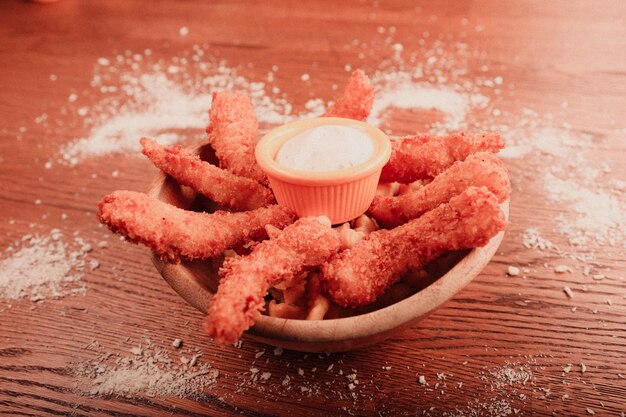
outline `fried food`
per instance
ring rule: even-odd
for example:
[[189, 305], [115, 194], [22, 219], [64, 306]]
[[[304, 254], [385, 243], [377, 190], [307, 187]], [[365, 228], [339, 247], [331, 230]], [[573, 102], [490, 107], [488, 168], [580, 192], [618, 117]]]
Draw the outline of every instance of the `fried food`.
[[368, 211], [383, 227], [392, 228], [415, 218], [449, 200], [454, 196], [471, 186], [485, 186], [502, 202], [508, 199], [510, 184], [507, 170], [503, 162], [490, 152], [480, 152], [471, 155], [464, 161], [457, 161], [450, 167], [434, 178], [432, 182], [406, 194], [388, 197], [380, 196], [375, 197]]
[[257, 164], [254, 153], [258, 132], [258, 124], [251, 101], [246, 95], [234, 92], [213, 93], [211, 108], [209, 112], [210, 123], [207, 129], [208, 137], [208, 142], [213, 148], [219, 160], [221, 167], [237, 175], [249, 178], [267, 185], [267, 179], [265, 175]]
[[392, 230], [379, 230], [371, 233], [351, 248], [338, 254], [322, 266], [322, 279], [326, 290], [334, 301], [343, 307], [354, 307], [366, 305], [374, 301], [406, 272], [410, 269], [422, 267], [445, 252], [450, 251], [483, 246], [506, 225], [504, 214], [500, 209], [497, 197], [485, 187], [470, 187], [457, 196], [451, 198], [449, 202], [441, 205], [422, 216]]
[[246, 212], [234, 213], [221, 211], [212, 213], [186, 211], [138, 192], [128, 191], [116, 191], [103, 199], [99, 204], [98, 216], [101, 222], [109, 227], [112, 231], [122, 234], [130, 240], [148, 246], [164, 260], [177, 262], [182, 258], [190, 260], [195, 259], [206, 259], [219, 256], [227, 249], [251, 240], [259, 240], [267, 237], [265, 226], [269, 224], [278, 228], [282, 228], [292, 223], [295, 216], [291, 211], [281, 206], [275, 205]]
[[374, 89], [367, 75], [362, 70], [355, 70], [352, 73], [347, 85], [341, 95], [336, 101], [325, 113], [323, 117], [338, 117], [359, 120], [365, 120], [369, 115], [373, 105]]
[[452, 165], [455, 161], [464, 160], [471, 154], [483, 151], [496, 153], [505, 146], [500, 133], [492, 132], [474, 135], [461, 132], [443, 136], [438, 136], [427, 134], [420, 134], [392, 141], [392, 150], [390, 160], [383, 168], [381, 175], [380, 182], [397, 182], [408, 184], [420, 179], [433, 178]]
[[222, 206], [238, 211], [253, 210], [276, 202], [270, 189], [249, 178], [239, 176], [201, 160], [199, 156], [193, 154], [179, 145], [168, 147], [160, 145], [156, 141], [143, 137], [140, 141], [145, 155], [152, 161], [155, 166], [175, 179], [179, 184], [191, 187], [195, 191], [207, 197]]
[[326, 218], [302, 218], [286, 228], [279, 234], [257, 245], [248, 256], [227, 258], [219, 272], [221, 279], [218, 289], [210, 304], [204, 327], [208, 334], [218, 343], [233, 343], [252, 325], [263, 309], [265, 304], [264, 298], [270, 288], [279, 283], [292, 280], [304, 271], [322, 264], [338, 251], [341, 245], [338, 233], [330, 227], [330, 221]]

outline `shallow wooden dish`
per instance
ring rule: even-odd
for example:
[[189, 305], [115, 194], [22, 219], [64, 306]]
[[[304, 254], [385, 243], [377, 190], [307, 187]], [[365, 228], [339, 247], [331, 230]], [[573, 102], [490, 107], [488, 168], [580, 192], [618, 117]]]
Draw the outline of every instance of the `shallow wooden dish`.
[[[280, 319], [262, 315], [246, 334], [250, 338], [271, 345], [306, 352], [329, 352], [346, 351], [368, 346], [384, 340], [401, 331], [410, 327], [451, 298], [481, 272], [494, 255], [504, 236], [502, 231], [485, 246], [450, 257], [452, 264], [446, 266], [443, 275], [415, 294], [384, 308], [356, 316], [338, 319], [314, 321]], [[221, 260], [184, 262], [173, 264], [164, 262], [156, 255], [152, 253], [152, 261], [161, 275], [180, 296], [192, 306], [205, 313], [218, 284], [217, 272]], [[186, 187], [180, 186], [171, 178], [161, 173], [155, 179], [149, 195], [182, 208], [206, 207], [207, 202]], [[202, 159], [215, 163], [214, 156], [209, 146], [200, 146], [193, 149]], [[508, 219], [508, 202], [502, 207]]]

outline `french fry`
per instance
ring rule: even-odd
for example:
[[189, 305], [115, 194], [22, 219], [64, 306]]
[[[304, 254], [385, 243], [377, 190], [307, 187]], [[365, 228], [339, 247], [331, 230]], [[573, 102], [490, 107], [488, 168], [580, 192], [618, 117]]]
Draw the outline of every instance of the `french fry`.
[[277, 303], [274, 299], [268, 303], [268, 316], [273, 317], [287, 319], [301, 319], [305, 318], [307, 314], [307, 310], [305, 308], [285, 303]]

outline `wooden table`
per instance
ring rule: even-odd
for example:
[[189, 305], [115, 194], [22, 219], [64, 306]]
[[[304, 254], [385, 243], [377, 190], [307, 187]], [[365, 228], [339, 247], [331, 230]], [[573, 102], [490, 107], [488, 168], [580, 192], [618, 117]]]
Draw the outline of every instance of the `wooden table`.
[[[216, 346], [201, 333], [202, 315], [184, 303], [155, 272], [146, 249], [117, 240], [96, 222], [96, 202], [114, 189], [146, 190], [156, 170], [134, 152], [81, 159], [74, 167], [60, 162], [60, 148], [91, 131], [67, 96], [77, 94], [79, 103], [96, 103], [105, 96], [89, 85], [99, 58], [151, 49], [153, 59], [170, 59], [205, 43], [206, 60], [223, 59], [251, 81], [263, 81], [284, 91], [298, 113], [312, 96], [331, 101], [336, 94], [331, 85], [346, 82], [346, 63], [372, 73], [402, 45], [402, 55], [439, 51], [441, 57], [454, 57], [465, 50], [464, 80], [503, 78], [503, 86], [479, 90], [491, 100], [483, 116], [467, 121], [472, 129], [491, 129], [496, 122], [514, 125], [521, 119], [548, 121], [567, 130], [590, 167], [603, 171], [596, 181], [599, 191], [618, 183], [610, 192], [622, 213], [626, 205], [617, 180], [626, 180], [626, 78], [626, 4], [622, 2], [423, 2], [289, 2], [117, 1], [64, 0], [51, 6], [8, 0], [0, 4], [0, 248], [4, 249], [27, 234], [47, 235], [57, 227], [67, 239], [75, 232], [94, 247], [86, 259], [97, 259], [99, 267], [84, 273], [85, 294], [37, 301], [26, 299], [0, 301], [0, 413], [8, 415], [293, 415], [517, 415], [623, 415], [626, 410], [626, 293], [623, 231], [614, 242], [573, 247], [559, 230], [559, 214], [574, 214], [572, 202], [551, 200], [542, 180], [551, 167], [563, 166], [566, 155], [554, 155], [541, 149], [542, 137], [527, 136], [532, 149], [524, 156], [506, 158], [513, 184], [510, 228], [497, 256], [468, 287], [417, 326], [378, 346], [342, 354], [322, 355], [285, 352], [277, 357], [272, 349], [245, 339], [240, 347]], [[177, 362], [179, 354], [170, 344], [179, 337], [187, 349], [202, 349], [200, 361], [220, 371], [219, 379], [198, 399], [143, 395], [86, 395], [91, 379], [75, 376], [77, 367], [107, 352], [131, 358], [130, 348], [146, 344], [146, 337]], [[428, 110], [391, 113], [388, 125], [397, 134], [425, 129], [442, 115]], [[527, 233], [533, 227], [561, 251], [533, 247]], [[253, 381], [252, 367], [272, 374], [268, 381]], [[508, 266], [519, 267], [519, 276], [507, 276]], [[279, 67], [271, 83], [266, 79], [274, 64]], [[353, 390], [348, 386], [352, 373], [360, 381]], [[565, 251], [588, 257], [584, 261], [571, 259]], [[562, 291], [566, 285], [575, 293], [571, 299]], [[288, 389], [281, 384], [287, 374], [292, 378]], [[563, 263], [572, 272], [555, 273]]]

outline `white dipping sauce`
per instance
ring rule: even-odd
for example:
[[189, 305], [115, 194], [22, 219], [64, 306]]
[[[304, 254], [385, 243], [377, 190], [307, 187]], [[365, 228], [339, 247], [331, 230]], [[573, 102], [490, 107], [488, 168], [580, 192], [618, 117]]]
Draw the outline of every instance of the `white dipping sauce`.
[[327, 172], [349, 168], [367, 161], [374, 155], [374, 144], [369, 134], [364, 130], [354, 127], [338, 125], [327, 125], [313, 128], [305, 131], [287, 140], [280, 148], [275, 159], [279, 164], [292, 169], [304, 171]]

